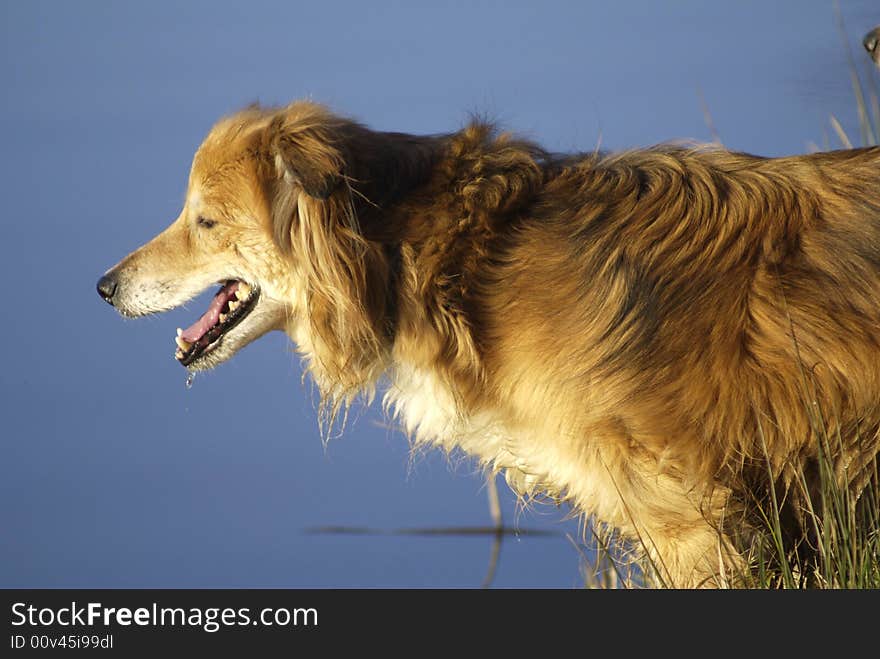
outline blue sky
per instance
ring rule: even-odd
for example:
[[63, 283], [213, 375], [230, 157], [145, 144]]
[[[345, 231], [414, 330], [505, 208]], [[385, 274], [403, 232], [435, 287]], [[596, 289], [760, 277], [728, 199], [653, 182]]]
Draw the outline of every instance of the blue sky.
[[[680, 138], [709, 140], [701, 97], [727, 147], [769, 156], [804, 152], [811, 141], [823, 145], [832, 112], [855, 135], [855, 117], [844, 49], [834, 23], [831, 2], [798, 0], [722, 2], [291, 2], [3, 2], [0, 6], [3, 151], [0, 175], [4, 202], [0, 266], [7, 289], [0, 335], [6, 359], [0, 374], [0, 525], [0, 587], [479, 586], [486, 569], [491, 541], [485, 537], [336, 536], [307, 533], [312, 526], [345, 525], [383, 529], [482, 525], [488, 522], [485, 492], [472, 462], [431, 453], [412, 457], [405, 437], [386, 429], [378, 411], [361, 409], [343, 437], [322, 447], [310, 388], [286, 337], [272, 334], [185, 389], [185, 371], [172, 359], [174, 327], [185, 326], [202, 311], [204, 299], [164, 316], [125, 322], [95, 295], [94, 283], [105, 269], [167, 225], [179, 212], [192, 153], [216, 119], [255, 100], [275, 104], [307, 96], [379, 129], [431, 133], [454, 130], [478, 111], [554, 150], [620, 149]], [[564, 534], [579, 531], [564, 509], [542, 506], [518, 512], [501, 482], [505, 516], [522, 527], [559, 530], [558, 536], [509, 538], [503, 543], [497, 585], [571, 587], [582, 583], [578, 554]], [[852, 49], [861, 65], [860, 36], [880, 19], [869, 0], [841, 1]]]

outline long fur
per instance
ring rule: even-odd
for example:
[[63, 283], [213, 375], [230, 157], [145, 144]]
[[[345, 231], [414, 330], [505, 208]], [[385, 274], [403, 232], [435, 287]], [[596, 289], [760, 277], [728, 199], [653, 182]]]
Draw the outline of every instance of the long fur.
[[870, 148], [770, 159], [706, 147], [665, 146], [614, 154], [554, 155], [478, 120], [454, 134], [424, 137], [374, 131], [302, 101], [282, 109], [251, 109], [217, 127], [202, 148], [201, 162], [236, 162], [262, 199], [249, 213], [267, 227], [265, 248], [280, 265], [263, 277], [286, 277], [301, 298], [291, 299], [287, 329], [307, 358], [308, 368], [332, 410], [386, 381], [385, 403], [419, 442], [466, 450], [524, 494], [548, 493], [643, 544], [674, 586], [718, 585], [743, 566], [749, 529], [756, 528], [771, 487], [777, 487], [791, 512], [786, 533], [802, 539], [805, 501], [795, 485], [803, 472], [814, 488], [821, 438], [829, 437], [837, 479], [857, 493], [865, 483], [880, 445], [880, 148]]

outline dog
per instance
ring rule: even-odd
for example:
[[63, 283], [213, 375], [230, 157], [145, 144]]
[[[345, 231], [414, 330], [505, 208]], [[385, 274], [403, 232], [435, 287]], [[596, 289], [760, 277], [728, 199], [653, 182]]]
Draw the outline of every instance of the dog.
[[837, 480], [857, 493], [869, 478], [880, 441], [880, 147], [768, 159], [708, 146], [666, 145], [617, 153], [554, 154], [478, 119], [453, 133], [424, 136], [375, 131], [309, 101], [278, 108], [251, 107], [217, 122], [194, 156], [183, 211], [167, 229], [106, 272], [97, 283], [98, 293], [124, 316], [140, 316], [175, 308], [215, 283], [220, 287], [203, 316], [177, 334], [175, 359], [193, 372], [217, 366], [268, 331], [283, 330], [293, 340], [321, 394], [325, 423], [361, 395], [370, 400], [382, 386], [386, 408], [417, 443], [465, 451], [492, 472], [501, 472], [522, 497], [550, 496], [642, 547], [669, 585], [685, 588], [731, 584], [747, 562], [745, 544], [773, 490], [794, 510], [785, 528], [798, 538], [804, 505], [794, 494], [800, 472], [815, 486], [821, 432], [840, 437], [831, 452]]
[[869, 32], [866, 35], [863, 40], [863, 45], [873, 62], [880, 68], [880, 25]]

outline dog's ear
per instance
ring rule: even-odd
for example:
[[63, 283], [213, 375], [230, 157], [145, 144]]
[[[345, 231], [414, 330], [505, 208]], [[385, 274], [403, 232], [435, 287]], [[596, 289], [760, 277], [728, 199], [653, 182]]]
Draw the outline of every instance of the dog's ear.
[[383, 222], [387, 210], [417, 187], [428, 181], [445, 147], [444, 138], [374, 131], [354, 121], [334, 115], [321, 106], [306, 102], [297, 102], [280, 111], [273, 117], [262, 136], [259, 150], [269, 156], [270, 175], [266, 179], [267, 197], [272, 203], [273, 226], [277, 244], [286, 250], [291, 245], [291, 229], [299, 227], [296, 221], [306, 216], [325, 218], [329, 222], [341, 223], [369, 240], [386, 243], [395, 239], [395, 227]]
[[318, 118], [313, 121], [304, 121], [299, 118], [293, 120], [285, 115], [279, 115], [270, 123], [269, 131], [271, 152], [274, 156], [276, 172], [288, 182], [298, 184], [306, 194], [317, 199], [327, 199], [338, 186], [342, 179], [345, 160], [341, 148], [341, 140], [334, 125]]

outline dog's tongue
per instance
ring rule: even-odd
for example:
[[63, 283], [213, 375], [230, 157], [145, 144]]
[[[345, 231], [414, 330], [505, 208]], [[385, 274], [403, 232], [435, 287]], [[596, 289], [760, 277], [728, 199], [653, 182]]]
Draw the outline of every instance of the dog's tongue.
[[220, 314], [228, 301], [233, 298], [238, 287], [239, 281], [234, 281], [228, 283], [221, 288], [212, 300], [208, 309], [194, 324], [184, 330], [181, 335], [182, 338], [190, 343], [194, 343], [207, 333], [210, 328], [217, 324]]

